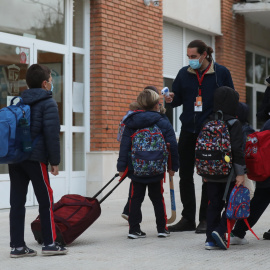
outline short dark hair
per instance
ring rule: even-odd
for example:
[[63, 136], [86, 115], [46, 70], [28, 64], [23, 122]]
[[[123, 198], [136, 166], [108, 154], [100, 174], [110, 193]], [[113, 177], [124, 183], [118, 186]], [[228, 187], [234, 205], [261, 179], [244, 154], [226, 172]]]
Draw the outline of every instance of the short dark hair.
[[200, 55], [203, 54], [204, 50], [207, 54], [207, 59], [211, 61], [212, 60], [212, 56], [213, 50], [210, 46], [208, 46], [201, 40], [194, 40], [190, 42], [187, 47], [190, 48], [197, 48], [197, 50]]
[[26, 82], [29, 88], [40, 88], [42, 87], [42, 83], [44, 80], [48, 81], [50, 77], [51, 71], [47, 66], [45, 66], [38, 64], [32, 64], [28, 69], [26, 73]]

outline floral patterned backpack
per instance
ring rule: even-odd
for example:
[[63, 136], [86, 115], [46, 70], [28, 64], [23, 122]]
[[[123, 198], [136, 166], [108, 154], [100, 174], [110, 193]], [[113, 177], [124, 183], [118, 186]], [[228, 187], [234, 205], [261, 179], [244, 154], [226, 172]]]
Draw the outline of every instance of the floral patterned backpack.
[[132, 163], [134, 171], [134, 175], [142, 177], [149, 177], [165, 173], [168, 157], [168, 153], [165, 141], [161, 131], [157, 125], [153, 125], [152, 127], [142, 129], [138, 129], [132, 136], [132, 142], [131, 155]]
[[216, 114], [215, 120], [208, 121], [203, 127], [201, 131], [198, 136], [195, 149], [195, 163], [198, 175], [211, 179], [221, 179], [227, 177], [230, 173], [232, 166], [232, 158], [230, 136], [228, 125], [232, 126], [238, 119], [232, 119], [228, 121], [224, 121], [222, 111], [217, 111], [222, 115], [221, 119], [218, 119], [218, 114]]

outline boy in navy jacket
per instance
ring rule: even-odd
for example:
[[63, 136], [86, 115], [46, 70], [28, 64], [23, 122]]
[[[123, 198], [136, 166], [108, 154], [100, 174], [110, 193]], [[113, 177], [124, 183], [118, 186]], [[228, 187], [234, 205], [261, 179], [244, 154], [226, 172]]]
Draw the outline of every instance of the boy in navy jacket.
[[52, 97], [53, 83], [50, 68], [38, 64], [34, 64], [28, 68], [26, 75], [26, 82], [29, 88], [23, 92], [21, 96], [24, 103], [30, 105], [31, 109], [31, 137], [36, 142], [29, 158], [21, 163], [9, 164], [9, 171], [11, 187], [10, 190], [10, 242], [11, 250], [10, 257], [15, 258], [27, 256], [35, 256], [37, 252], [27, 247], [24, 238], [25, 209], [25, 205], [29, 181], [31, 181], [33, 186], [36, 197], [39, 204], [39, 211], [42, 229], [43, 242], [42, 255], [52, 255], [67, 254], [67, 249], [59, 246], [54, 242], [56, 238], [56, 232], [53, 211], [53, 192], [50, 185], [48, 170], [48, 164], [50, 164], [52, 175], [58, 175], [58, 166], [60, 162], [60, 124], [57, 104]]
[[[159, 111], [159, 96], [156, 92], [146, 89], [139, 94], [137, 101], [144, 112], [136, 112], [127, 117], [127, 118], [124, 122], [126, 126], [123, 135], [121, 142], [119, 156], [117, 164], [117, 169], [121, 177], [130, 163], [130, 155], [132, 143], [132, 135], [139, 129], [147, 128], [156, 125], [161, 131], [166, 143], [169, 142], [171, 146], [172, 164], [172, 169], [168, 174], [173, 175], [177, 171], [179, 166], [178, 162], [177, 143], [174, 131], [169, 121], [162, 117]], [[164, 173], [159, 174], [147, 177], [138, 176], [131, 172], [129, 175], [132, 181], [132, 186], [129, 210], [129, 231], [128, 238], [134, 239], [147, 237], [145, 233], [141, 231], [140, 224], [142, 220], [141, 205], [144, 199], [147, 185], [148, 187], [148, 194], [153, 204], [156, 218], [158, 237], [166, 237], [170, 234], [166, 227], [167, 219], [165, 205], [163, 195], [163, 183]]]

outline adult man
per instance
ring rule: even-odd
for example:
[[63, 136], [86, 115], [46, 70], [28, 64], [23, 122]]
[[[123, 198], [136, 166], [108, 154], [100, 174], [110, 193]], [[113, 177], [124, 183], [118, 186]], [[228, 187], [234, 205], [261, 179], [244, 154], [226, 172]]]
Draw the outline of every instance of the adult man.
[[196, 208], [196, 203], [193, 173], [194, 175], [195, 149], [196, 140], [202, 124], [213, 111], [213, 96], [215, 89], [221, 86], [227, 86], [234, 89], [234, 87], [230, 73], [228, 69], [214, 62], [212, 58], [213, 49], [200, 40], [195, 40], [190, 42], [187, 48], [187, 56], [189, 60], [189, 65], [182, 68], [178, 73], [173, 83], [172, 90], [169, 97], [165, 97], [166, 103], [170, 103], [172, 107], [183, 105], [183, 111], [180, 117], [182, 125], [178, 146], [180, 166], [180, 180], [179, 184], [180, 188], [180, 196], [183, 206], [182, 217], [180, 221], [176, 224], [168, 227], [170, 231], [192, 231], [196, 229], [196, 233], [206, 233], [206, 227], [207, 194], [206, 185], [203, 181], [201, 203], [199, 217], [200, 222], [197, 228], [195, 220]]

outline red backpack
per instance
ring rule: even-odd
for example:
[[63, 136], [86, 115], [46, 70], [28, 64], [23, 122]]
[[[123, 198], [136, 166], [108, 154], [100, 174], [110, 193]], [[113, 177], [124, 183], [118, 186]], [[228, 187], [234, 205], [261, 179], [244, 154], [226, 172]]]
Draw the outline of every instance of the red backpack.
[[245, 152], [245, 159], [247, 170], [247, 174], [249, 179], [256, 181], [263, 181], [270, 177], [270, 165], [269, 167], [270, 161], [270, 130], [259, 132], [255, 132], [249, 135], [248, 135], [246, 143]]

